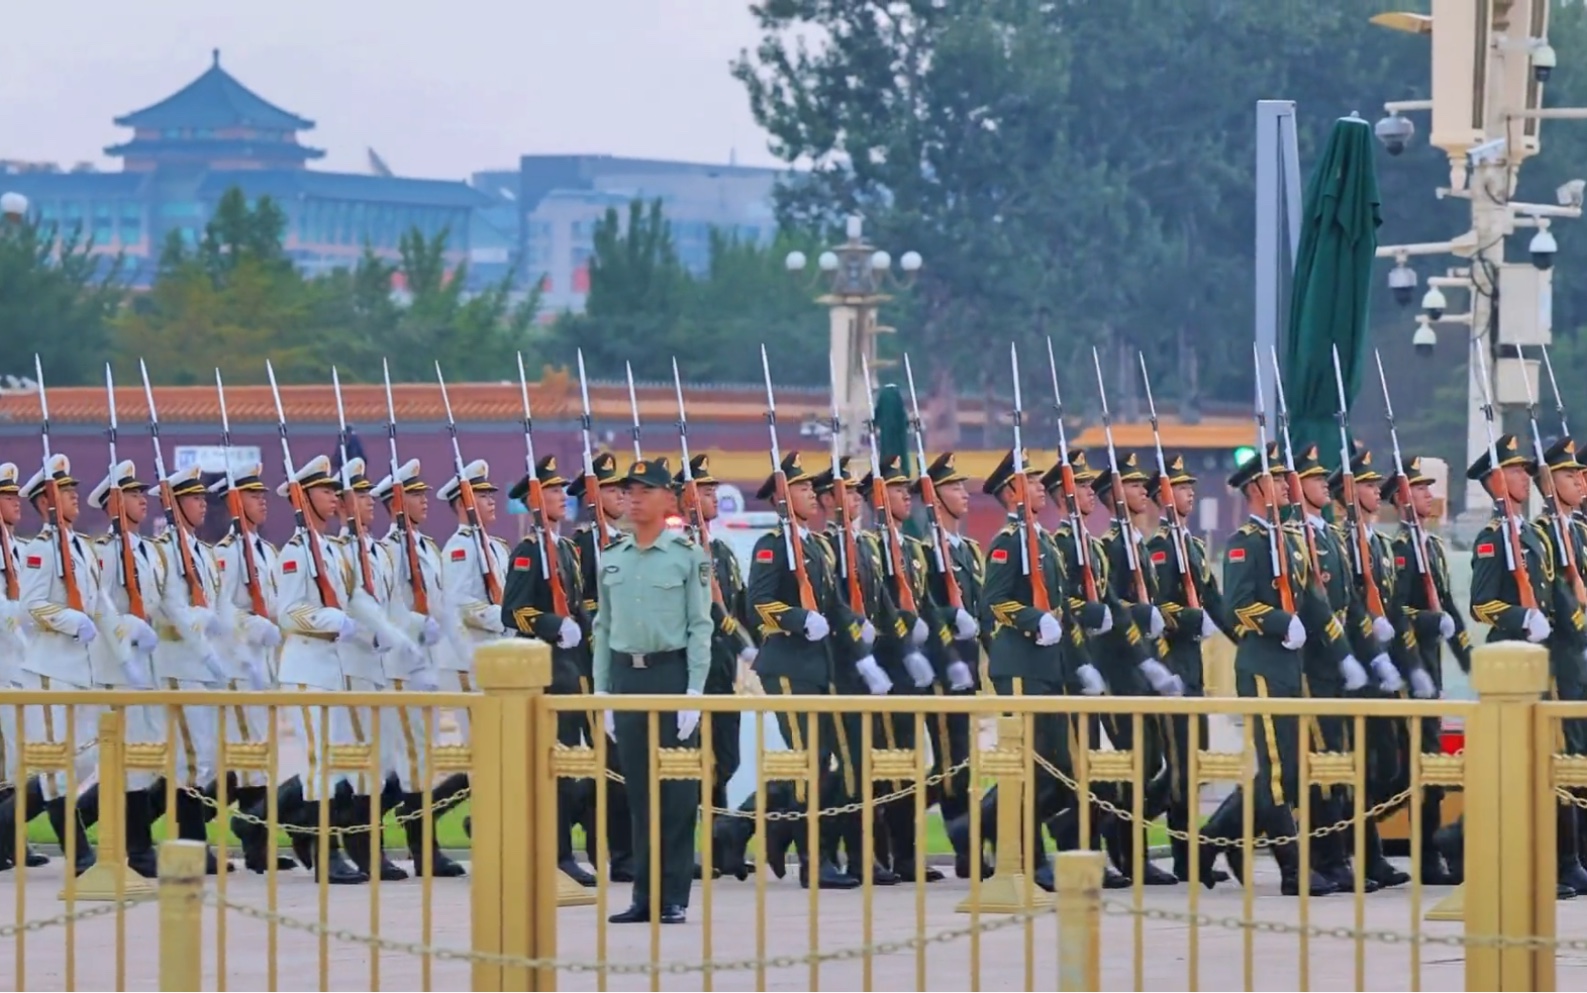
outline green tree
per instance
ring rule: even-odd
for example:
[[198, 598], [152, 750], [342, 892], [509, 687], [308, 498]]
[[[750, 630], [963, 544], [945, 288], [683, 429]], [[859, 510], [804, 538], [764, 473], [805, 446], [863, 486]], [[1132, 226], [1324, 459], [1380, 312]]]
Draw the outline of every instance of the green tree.
[[19, 221], [0, 220], [0, 338], [6, 345], [0, 352], [0, 374], [33, 378], [35, 353], [39, 356], [48, 385], [79, 385], [103, 381], [102, 364], [110, 339], [110, 322], [123, 299], [122, 258], [92, 254], [93, 244], [78, 227], [67, 231], [26, 218]]

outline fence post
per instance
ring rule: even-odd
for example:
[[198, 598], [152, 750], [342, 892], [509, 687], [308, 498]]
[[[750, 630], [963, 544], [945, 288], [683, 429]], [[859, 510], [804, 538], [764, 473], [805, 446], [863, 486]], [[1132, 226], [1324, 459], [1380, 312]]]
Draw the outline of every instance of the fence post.
[[1067, 851], [1058, 853], [1055, 860], [1055, 875], [1059, 924], [1059, 991], [1091, 991], [1101, 989], [1100, 960], [1101, 894], [1107, 855], [1097, 851]]
[[[957, 912], [1013, 913], [1052, 904], [1052, 896], [1039, 888], [1026, 876], [1025, 867], [1035, 862], [1025, 850], [1025, 788], [1033, 757], [1026, 753], [1023, 715], [1000, 715], [997, 720], [997, 745], [982, 754], [981, 771], [996, 777], [997, 792], [996, 859], [994, 874], [981, 883], [979, 906], [974, 903], [973, 889], [956, 907]], [[1034, 831], [1035, 853], [1043, 853], [1040, 824]], [[978, 867], [981, 853], [973, 852], [971, 866]]]
[[[1472, 654], [1471, 683], [1479, 701], [1467, 725], [1464, 758], [1464, 885], [1426, 915], [1431, 919], [1464, 919], [1466, 937], [1521, 939], [1553, 935], [1556, 867], [1552, 783], [1552, 748], [1540, 739], [1545, 719], [1537, 705], [1549, 683], [1549, 655], [1544, 647], [1520, 642], [1503, 642], [1478, 647]], [[1466, 949], [1466, 988], [1490, 990], [1538, 990], [1539, 970], [1554, 951], [1472, 945]]]
[[202, 894], [205, 875], [206, 847], [203, 842], [182, 840], [163, 841], [158, 850], [159, 910], [159, 988], [163, 991], [193, 991], [202, 989]]
[[[125, 806], [126, 772], [124, 730], [125, 721], [124, 712], [118, 708], [108, 708], [99, 714], [97, 740], [99, 799], [98, 835], [95, 864], [76, 881], [75, 896], [77, 900], [108, 901], [155, 893], [155, 883], [134, 873], [127, 864], [125, 842], [126, 810]], [[68, 804], [69, 816], [78, 817], [74, 804]], [[59, 897], [64, 900], [66, 895], [64, 888]], [[65, 839], [60, 839], [64, 851]]]
[[[540, 826], [555, 819], [555, 790], [550, 778], [550, 755], [536, 750], [536, 725], [550, 716], [537, 713], [536, 701], [550, 684], [552, 667], [550, 646], [538, 641], [510, 638], [479, 645], [474, 652], [475, 675], [483, 696], [472, 705], [472, 771], [470, 776], [472, 829], [471, 877], [473, 946], [476, 951], [523, 958], [548, 958], [555, 955], [555, 832]], [[473, 990], [555, 989], [555, 973], [476, 961], [473, 967]], [[552, 898], [542, 899], [549, 885]]]

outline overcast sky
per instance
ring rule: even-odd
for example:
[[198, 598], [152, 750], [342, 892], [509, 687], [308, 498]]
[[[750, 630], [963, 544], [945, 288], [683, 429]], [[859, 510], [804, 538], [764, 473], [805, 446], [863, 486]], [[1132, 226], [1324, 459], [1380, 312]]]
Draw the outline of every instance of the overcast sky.
[[100, 150], [129, 135], [110, 120], [164, 98], [206, 70], [217, 47], [224, 67], [261, 96], [317, 123], [301, 140], [329, 153], [315, 168], [366, 171], [365, 147], [374, 147], [397, 174], [461, 178], [478, 169], [514, 167], [524, 153], [600, 153], [723, 162], [735, 151], [740, 164], [775, 164], [728, 63], [758, 37], [745, 0], [309, 0], [23, 0], [6, 4], [0, 27], [0, 158], [114, 165]]

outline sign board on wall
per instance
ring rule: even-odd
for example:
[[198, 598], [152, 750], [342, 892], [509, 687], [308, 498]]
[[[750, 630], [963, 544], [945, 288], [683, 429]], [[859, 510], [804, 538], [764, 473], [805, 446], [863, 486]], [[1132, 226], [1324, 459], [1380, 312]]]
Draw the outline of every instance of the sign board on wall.
[[173, 471], [180, 471], [196, 464], [205, 474], [220, 474], [226, 472], [228, 457], [233, 474], [246, 471], [261, 463], [261, 452], [258, 446], [232, 446], [228, 449], [224, 446], [179, 445], [175, 447]]

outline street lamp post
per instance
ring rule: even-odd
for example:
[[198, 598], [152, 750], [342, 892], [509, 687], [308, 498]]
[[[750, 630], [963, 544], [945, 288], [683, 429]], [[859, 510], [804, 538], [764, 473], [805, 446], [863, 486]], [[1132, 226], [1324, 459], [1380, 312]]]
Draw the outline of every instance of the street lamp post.
[[[857, 453], [864, 421], [871, 416], [865, 403], [866, 389], [862, 370], [867, 362], [872, 370], [877, 369], [876, 336], [889, 330], [876, 322], [877, 307], [893, 298], [886, 289], [910, 283], [922, 264], [920, 253], [906, 250], [899, 259], [900, 275], [894, 273], [892, 255], [866, 241], [862, 232], [863, 222], [859, 216], [847, 217], [845, 242], [821, 252], [817, 259], [816, 280], [825, 290], [816, 300], [829, 308], [830, 354], [837, 405], [843, 419], [841, 450], [849, 454]], [[800, 274], [809, 264], [804, 252], [794, 251], [787, 254], [785, 262], [788, 271]]]

